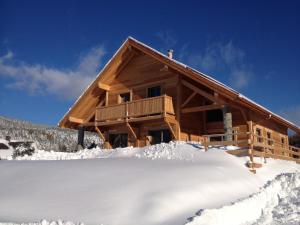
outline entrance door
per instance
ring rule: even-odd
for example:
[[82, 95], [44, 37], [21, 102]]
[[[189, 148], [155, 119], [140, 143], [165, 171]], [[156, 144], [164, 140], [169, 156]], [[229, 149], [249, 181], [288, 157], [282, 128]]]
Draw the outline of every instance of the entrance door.
[[166, 143], [170, 142], [172, 139], [170, 131], [167, 129], [163, 129], [159, 130], [153, 130], [148, 132], [149, 136], [151, 136], [152, 137], [151, 144], [158, 144], [163, 142]]
[[126, 133], [122, 133], [124, 134], [109, 134], [109, 142], [112, 147], [112, 148], [127, 147], [128, 145], [128, 134]]

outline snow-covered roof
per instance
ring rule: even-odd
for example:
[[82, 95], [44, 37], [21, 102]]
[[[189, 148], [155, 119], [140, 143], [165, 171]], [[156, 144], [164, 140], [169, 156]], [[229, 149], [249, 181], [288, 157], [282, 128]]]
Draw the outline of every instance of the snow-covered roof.
[[240, 100], [241, 103], [245, 103], [252, 106], [276, 119], [280, 121], [293, 130], [300, 132], [300, 128], [298, 126], [284, 118], [271, 111], [245, 96], [240, 93], [232, 88], [217, 80], [208, 75], [197, 70], [185, 64], [167, 56], [161, 52], [145, 44], [130, 36], [129, 36], [102, 69], [98, 74], [95, 79], [85, 90], [81, 96], [77, 99], [73, 105], [58, 123], [59, 126], [65, 118], [69, 115], [74, 107], [83, 97], [95, 82], [100, 79], [101, 74], [103, 73], [113, 60], [120, 52], [124, 47], [131, 45], [138, 45], [143, 47], [149, 51], [163, 58], [167, 62], [174, 64], [179, 67], [186, 71], [187, 73], [190, 72], [196, 75], [198, 75], [206, 80], [227, 91], [235, 96], [236, 100]]

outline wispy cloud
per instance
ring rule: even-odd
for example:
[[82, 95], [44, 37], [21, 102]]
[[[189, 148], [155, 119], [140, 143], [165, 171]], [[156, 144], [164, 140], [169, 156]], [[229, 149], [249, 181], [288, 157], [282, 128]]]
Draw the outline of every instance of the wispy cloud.
[[246, 55], [244, 51], [236, 46], [231, 41], [226, 43], [219, 42], [210, 44], [205, 48], [205, 50], [194, 53], [189, 54], [187, 61], [191, 66], [195, 67], [204, 72], [209, 73], [220, 72], [228, 74], [228, 80], [231, 85], [235, 88], [240, 89], [245, 88], [249, 83], [252, 75], [252, 71], [249, 65], [245, 59]]
[[7, 88], [24, 90], [33, 95], [41, 94], [50, 95], [69, 100], [72, 100], [78, 96], [83, 90], [95, 77], [102, 63], [103, 56], [105, 55], [105, 50], [103, 46], [98, 46], [92, 48], [85, 54], [79, 58], [77, 64], [73, 68], [59, 69], [40, 64], [29, 64], [24, 61], [16, 60], [13, 52], [9, 51], [4, 55], [0, 57], [0, 76], [10, 78], [9, 82], [6, 86]]
[[162, 43], [162, 45], [164, 50], [167, 49], [173, 48], [177, 43], [177, 39], [175, 34], [172, 31], [168, 30], [164, 30], [166, 31], [161, 31], [155, 34], [155, 35]]
[[158, 32], [155, 36], [161, 41], [162, 47], [159, 49], [163, 52], [170, 48], [176, 48], [177, 50], [174, 55], [178, 60], [186, 62], [191, 66], [205, 73], [214, 75], [221, 74], [226, 76], [225, 80], [234, 88], [238, 89], [242, 89], [248, 86], [250, 82], [253, 75], [250, 64], [246, 60], [246, 53], [240, 48], [235, 45], [232, 41], [224, 42], [214, 42], [210, 43], [203, 49], [199, 50], [191, 49], [191, 45], [188, 43], [180, 44], [176, 36], [173, 32], [168, 30]]
[[291, 107], [283, 109], [278, 113], [281, 115], [285, 118], [286, 118], [297, 125], [300, 126], [300, 105]]

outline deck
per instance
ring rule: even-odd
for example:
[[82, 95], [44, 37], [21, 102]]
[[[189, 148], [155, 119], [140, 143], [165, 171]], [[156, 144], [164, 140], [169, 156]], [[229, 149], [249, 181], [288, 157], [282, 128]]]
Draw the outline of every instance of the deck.
[[[235, 146], [244, 147], [245, 154], [251, 157], [256, 157], [271, 158], [289, 160], [294, 161], [300, 164], [300, 148], [284, 143], [279, 142], [272, 138], [268, 138], [267, 136], [263, 135], [258, 135], [253, 132], [241, 132], [237, 130], [233, 130], [232, 134], [221, 134], [203, 135], [203, 143], [206, 149], [208, 149], [208, 146], [227, 146], [231, 145]], [[231, 151], [234, 155], [238, 155], [240, 152], [240, 150], [235, 151]], [[230, 137], [230, 140], [227, 138]]]
[[162, 95], [164, 96], [159, 96], [155, 97], [142, 99], [118, 104], [98, 107], [96, 109], [96, 114], [95, 119], [97, 124], [102, 126], [109, 125], [116, 123], [129, 122], [142, 121], [166, 117], [175, 115], [174, 111], [173, 102], [171, 97], [166, 95]]

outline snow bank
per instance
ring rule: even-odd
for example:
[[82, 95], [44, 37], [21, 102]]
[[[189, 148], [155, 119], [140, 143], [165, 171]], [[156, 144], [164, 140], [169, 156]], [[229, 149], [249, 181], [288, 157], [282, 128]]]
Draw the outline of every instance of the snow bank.
[[[150, 159], [154, 160], [159, 159], [174, 160], [178, 160], [195, 161], [199, 160], [199, 156], [203, 156], [198, 152], [204, 152], [203, 146], [196, 142], [184, 142], [176, 141], [178, 142], [163, 143], [155, 145], [148, 146], [141, 148], [137, 148], [129, 147], [125, 148], [107, 149], [102, 149], [98, 147], [93, 149], [86, 149], [76, 152], [72, 153], [48, 151], [38, 150], [33, 155], [29, 156], [17, 157], [16, 160], [69, 160], [82, 159], [105, 158], [131, 158]], [[217, 151], [237, 149], [233, 146], [227, 146], [229, 147], [211, 148], [210, 151]]]
[[[54, 221], [41, 220], [40, 222], [24, 223], [1, 223], [0, 221], [0, 225], [84, 225], [84, 224], [80, 222], [76, 223], [74, 223], [70, 221], [64, 221], [60, 220]], [[99, 225], [101, 225], [100, 223]]]
[[14, 149], [7, 143], [9, 143], [8, 141], [4, 139], [0, 139], [0, 143], [3, 143], [6, 147], [7, 145], [8, 149], [0, 149], [0, 159], [11, 159], [11, 157], [13, 153]]
[[156, 160], [154, 159], [183, 160], [187, 160], [192, 161], [196, 159], [198, 155], [197, 152], [199, 151], [203, 151], [203, 147], [198, 143], [174, 142], [167, 143], [169, 144], [164, 143], [156, 145], [148, 146], [141, 148], [137, 148], [129, 147], [125, 148], [107, 149], [96, 148], [92, 149], [86, 149], [76, 152], [72, 153], [48, 151], [38, 150], [33, 155], [29, 156], [18, 157], [17, 160], [65, 160], [82, 159], [105, 158], [134, 158], [149, 159]]
[[[300, 165], [293, 162], [278, 160], [271, 160], [253, 175], [245, 166], [246, 158], [238, 158], [227, 153], [221, 149], [210, 149], [206, 152], [197, 143], [173, 142], [172, 143], [140, 148], [129, 148], [109, 150], [96, 149], [92, 150], [86, 150], [76, 153], [39, 152], [32, 156], [20, 158], [29, 160], [0, 160], [0, 217], [2, 222], [13, 222], [20, 223], [38, 221], [42, 218], [49, 220], [56, 220], [60, 218], [66, 221], [81, 221], [86, 224], [91, 225], [107, 224], [112, 225], [178, 225], [185, 224], [190, 216], [200, 209], [219, 208], [257, 192], [269, 180], [274, 179], [276, 175], [285, 172], [294, 172], [300, 169]], [[83, 159], [87, 160], [58, 160], [61, 159]]]
[[222, 207], [218, 209], [207, 209], [201, 210], [197, 213], [198, 215], [190, 222], [186, 224], [190, 225], [204, 225], [208, 224], [215, 225], [232, 225], [255, 224], [264, 225], [273, 224], [300, 224], [300, 203], [299, 199], [300, 193], [300, 173], [288, 173], [279, 175], [273, 180], [267, 183], [258, 193], [251, 196], [250, 197], [227, 206]]

